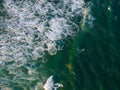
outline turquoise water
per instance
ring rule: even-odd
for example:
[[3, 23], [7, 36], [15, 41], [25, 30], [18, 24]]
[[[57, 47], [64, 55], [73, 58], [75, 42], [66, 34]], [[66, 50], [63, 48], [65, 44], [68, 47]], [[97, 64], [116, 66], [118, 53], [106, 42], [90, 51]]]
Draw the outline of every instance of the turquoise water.
[[120, 38], [119, 34], [120, 22], [120, 14], [119, 10], [120, 6], [120, 1], [116, 0], [84, 0], [86, 1], [78, 0], [30, 0], [1, 0], [0, 3], [0, 90], [56, 90], [55, 87], [57, 87], [57, 90], [120, 90], [120, 59], [120, 52], [119, 48], [120, 44], [119, 42]]

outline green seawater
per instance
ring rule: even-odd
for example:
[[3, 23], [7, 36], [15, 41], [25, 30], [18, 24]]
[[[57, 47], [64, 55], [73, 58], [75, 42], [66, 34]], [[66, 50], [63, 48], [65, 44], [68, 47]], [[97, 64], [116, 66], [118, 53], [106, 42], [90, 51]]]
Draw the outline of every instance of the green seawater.
[[[47, 54], [45, 58], [48, 60], [45, 62], [43, 62], [39, 60], [35, 61], [31, 60], [24, 65], [29, 66], [37, 71], [37, 74], [32, 75], [35, 79], [36, 80], [26, 81], [24, 79], [22, 84], [22, 80], [18, 78], [13, 80], [14, 75], [10, 74], [7, 70], [7, 65], [10, 65], [15, 62], [10, 62], [6, 63], [6, 66], [0, 66], [0, 87], [4, 86], [4, 80], [5, 82], [5, 86], [6, 86], [12, 87], [11, 88], [10, 90], [36, 90], [32, 87], [36, 86], [37, 82], [41, 81], [45, 83], [45, 81], [49, 76], [53, 75], [54, 77], [55, 82], [63, 83], [63, 87], [62, 87], [57, 90], [120, 90], [120, 30], [120, 1], [118, 0], [85, 0], [86, 3], [91, 2], [88, 10], [85, 16], [86, 17], [78, 17], [72, 20], [79, 26], [79, 32], [74, 36], [68, 36], [64, 41], [65, 44], [62, 50], [58, 51], [55, 55], [51, 55]], [[91, 14], [94, 18], [93, 23], [93, 27], [90, 27], [88, 23], [89, 19], [88, 15]], [[23, 75], [27, 77], [27, 74], [28, 70], [24, 67], [26, 66], [22, 66], [16, 69], [21, 70], [25, 73], [21, 75]], [[2, 9], [2, 4], [0, 4], [0, 16], [3, 16], [7, 18], [6, 12]], [[2, 29], [4, 28], [0, 28], [0, 34], [2, 34]], [[8, 90], [10, 89], [2, 89], [2, 88], [0, 90]], [[46, 77], [47, 78], [42, 78], [42, 76]], [[2, 3], [2, 0], [0, 0], [0, 3]], [[55, 3], [57, 3], [57, 0], [55, 0]], [[39, 77], [39, 80], [38, 78], [36, 79], [35, 77]], [[39, 89], [42, 90], [44, 89]]]
[[[94, 24], [94, 28], [90, 29], [91, 28], [87, 28], [87, 23], [82, 29], [80, 25], [80, 27], [81, 31], [72, 39], [67, 39], [66, 43], [67, 43], [62, 51], [58, 52], [55, 56], [50, 57], [50, 61], [48, 61], [47, 66], [51, 71], [52, 69], [58, 81], [60, 79], [64, 86], [61, 90], [119, 90], [120, 88], [120, 67], [119, 69], [120, 63], [120, 49], [119, 51], [120, 45], [120, 30], [119, 32], [120, 26], [120, 16], [119, 18], [120, 13], [119, 11], [120, 5], [120, 1], [114, 0], [90, 0], [93, 2], [93, 6], [91, 6], [91, 12], [92, 14], [95, 18]], [[108, 7], [110, 7], [110, 11], [109, 12]], [[116, 21], [115, 17], [117, 17]]]

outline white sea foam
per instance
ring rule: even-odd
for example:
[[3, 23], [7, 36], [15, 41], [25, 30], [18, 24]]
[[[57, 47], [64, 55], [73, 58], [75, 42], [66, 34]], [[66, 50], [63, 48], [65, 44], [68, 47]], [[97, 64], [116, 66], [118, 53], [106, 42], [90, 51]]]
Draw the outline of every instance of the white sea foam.
[[[71, 18], [75, 18], [78, 16], [82, 17], [85, 3], [81, 0], [61, 0], [57, 3], [56, 4], [52, 2], [53, 0], [50, 2], [47, 0], [4, 0], [4, 4], [3, 2], [4, 8], [5, 8], [8, 15], [8, 17], [3, 19], [4, 18], [0, 17], [0, 29], [1, 27], [5, 28], [0, 32], [0, 66], [4, 68], [5, 67], [6, 71], [14, 76], [13, 79], [15, 79], [11, 82], [18, 82], [21, 87], [27, 84], [29, 84], [28, 80], [27, 83], [26, 82], [25, 80], [38, 79], [42, 73], [42, 70], [41, 71], [41, 73], [38, 73], [36, 65], [34, 60], [37, 62], [37, 59], [46, 60], [44, 59], [46, 52], [51, 55], [56, 55], [57, 51], [62, 49], [64, 45], [64, 39], [65, 39], [69, 36], [73, 36], [77, 34], [79, 30], [79, 25], [78, 25], [73, 21], [71, 21]], [[48, 83], [49, 79], [51, 83], [50, 85], [56, 85], [52, 82], [52, 76], [51, 76], [46, 83], [44, 87], [46, 90], [50, 90], [52, 89], [47, 89], [47, 85], [49, 87]], [[7, 86], [11, 80], [7, 79], [4, 80], [4, 77], [1, 79], [0, 77], [0, 80], [4, 81], [3, 84], [6, 83]], [[22, 68], [27, 69], [25, 72], [20, 69]], [[20, 83], [17, 81], [22, 80], [22, 82]], [[41, 64], [39, 68], [40, 70], [42, 66]], [[60, 84], [55, 84], [59, 87]], [[9, 64], [9, 65], [6, 66], [6, 64]], [[6, 62], [10, 62], [10, 64], [9, 63]], [[26, 83], [25, 84], [21, 84], [24, 83]]]
[[[5, 30], [7, 33], [0, 36], [0, 42], [1, 48], [0, 46], [1, 52], [0, 51], [1, 59], [1, 60], [5, 60], [4, 61], [20, 59], [21, 60], [20, 58], [24, 59], [26, 58], [25, 56], [29, 57], [33, 57], [31, 58], [37, 60], [39, 57], [43, 57], [45, 53], [43, 52], [48, 51], [49, 54], [52, 55], [56, 54], [59, 49], [56, 47], [60, 47], [60, 45], [56, 44], [57, 39], [58, 40], [61, 40], [65, 38], [69, 35], [72, 35], [78, 32], [78, 26], [73, 22], [70, 21], [69, 18], [75, 16], [76, 14], [80, 14], [80, 16], [83, 9], [84, 2], [81, 0], [65, 0], [67, 1], [61, 0], [61, 2], [59, 4], [55, 5], [55, 4], [51, 2], [47, 2], [46, 0], [35, 0], [35, 2], [29, 1], [20, 0], [16, 1], [12, 0], [4, 0], [4, 7], [5, 7], [10, 18], [9, 19], [5, 19], [4, 23], [6, 24]], [[63, 4], [63, 8], [59, 6]], [[68, 21], [70, 23], [71, 22], [71, 26], [70, 24], [68, 24]], [[71, 30], [74, 28], [76, 31]], [[46, 48], [43, 47], [46, 45]], [[69, 3], [69, 7], [68, 5]]]
[[43, 87], [45, 90], [57, 90], [57, 88], [62, 87], [63, 87], [63, 85], [59, 83], [54, 83], [53, 76], [50, 76], [47, 80]]

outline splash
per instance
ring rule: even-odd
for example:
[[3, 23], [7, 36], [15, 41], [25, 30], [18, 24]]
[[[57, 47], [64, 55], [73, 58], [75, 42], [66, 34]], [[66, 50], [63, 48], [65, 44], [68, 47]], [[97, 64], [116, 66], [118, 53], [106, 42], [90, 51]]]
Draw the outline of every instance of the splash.
[[46, 83], [45, 83], [43, 88], [46, 90], [57, 90], [57, 88], [62, 87], [63, 87], [63, 85], [59, 83], [54, 83], [53, 76], [51, 76], [47, 79]]

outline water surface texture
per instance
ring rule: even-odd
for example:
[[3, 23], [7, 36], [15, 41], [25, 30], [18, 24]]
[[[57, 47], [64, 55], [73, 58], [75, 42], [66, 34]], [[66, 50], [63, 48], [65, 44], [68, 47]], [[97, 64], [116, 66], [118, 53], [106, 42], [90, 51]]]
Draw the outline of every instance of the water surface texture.
[[0, 90], [120, 90], [120, 30], [119, 32], [120, 26], [120, 1], [118, 0], [0, 0]]

